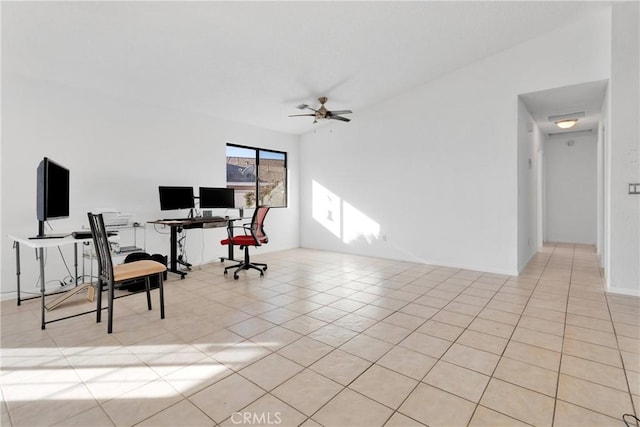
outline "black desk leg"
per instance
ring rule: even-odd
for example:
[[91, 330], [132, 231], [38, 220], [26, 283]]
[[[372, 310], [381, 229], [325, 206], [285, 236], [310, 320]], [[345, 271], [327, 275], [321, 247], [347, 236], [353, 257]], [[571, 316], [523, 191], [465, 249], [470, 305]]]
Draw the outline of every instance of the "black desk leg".
[[[237, 262], [239, 262], [240, 261], [234, 259], [234, 246], [231, 242], [228, 246], [228, 258], [220, 257], [220, 261], [223, 262], [226, 260]], [[230, 220], [229, 222], [228, 220], [228, 233], [229, 237], [233, 237], [233, 225], [234, 221]]]
[[169, 271], [176, 274], [180, 275], [183, 280], [184, 276], [188, 273], [178, 270], [177, 265], [177, 230], [178, 226], [173, 226], [173, 225], [169, 228], [171, 229], [170, 236], [170, 266]]
[[220, 257], [220, 262], [224, 262], [226, 260], [231, 261], [238, 262], [238, 261], [234, 259], [234, 245], [230, 243], [228, 246], [228, 254], [226, 258], [224, 257]]
[[78, 244], [76, 241], [74, 244], [74, 260], [75, 274], [74, 281], [76, 288], [78, 285]]
[[14, 241], [14, 246], [16, 253], [16, 270], [17, 292], [17, 305], [20, 306], [21, 304], [20, 280], [21, 271], [20, 270], [20, 244], [16, 241], [15, 243]]

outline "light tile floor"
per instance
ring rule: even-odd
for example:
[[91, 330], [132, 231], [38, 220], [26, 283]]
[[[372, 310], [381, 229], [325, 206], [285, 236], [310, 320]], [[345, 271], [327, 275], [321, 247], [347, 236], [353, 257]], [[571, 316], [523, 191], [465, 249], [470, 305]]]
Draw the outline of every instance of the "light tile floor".
[[[270, 265], [263, 279], [255, 271], [242, 273], [239, 281], [222, 275], [222, 263], [209, 264], [191, 272], [184, 281], [172, 276], [166, 283], [166, 319], [160, 321], [157, 307], [147, 312], [143, 294], [116, 300], [114, 333], [108, 336], [105, 323], [95, 324], [93, 314], [51, 324], [39, 330], [39, 301], [30, 301], [17, 308], [14, 301], [2, 301], [1, 356], [2, 426], [62, 425], [67, 426], [232, 426], [236, 425], [331, 426], [551, 426], [621, 426], [623, 413], [640, 413], [640, 299], [605, 293], [596, 255], [590, 246], [547, 245], [518, 277], [301, 249], [254, 256]], [[49, 313], [53, 317], [72, 312], [85, 303], [80, 296], [76, 301]]]

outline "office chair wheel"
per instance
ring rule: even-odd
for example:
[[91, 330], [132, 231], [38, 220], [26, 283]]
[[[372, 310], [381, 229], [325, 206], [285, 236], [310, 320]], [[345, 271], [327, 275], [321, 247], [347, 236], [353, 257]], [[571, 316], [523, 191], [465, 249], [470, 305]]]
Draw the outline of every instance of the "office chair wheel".
[[236, 274], [234, 274], [234, 280], [238, 280], [239, 278], [240, 277]]
[[228, 273], [227, 270], [224, 270], [224, 274], [225, 276], [229, 274]]
[[267, 270], [267, 266], [265, 265], [263, 269], [263, 271], [266, 271]]

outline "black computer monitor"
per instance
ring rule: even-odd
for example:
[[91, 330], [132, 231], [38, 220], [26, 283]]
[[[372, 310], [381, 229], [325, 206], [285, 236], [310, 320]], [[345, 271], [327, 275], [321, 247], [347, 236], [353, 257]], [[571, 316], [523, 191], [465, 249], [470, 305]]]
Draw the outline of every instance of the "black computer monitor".
[[45, 157], [39, 164], [37, 168], [37, 188], [36, 213], [39, 224], [38, 237], [46, 237], [44, 233], [44, 222], [49, 220], [69, 217], [69, 179], [70, 175], [68, 169]]
[[194, 208], [194, 196], [193, 187], [171, 186], [159, 186], [160, 210], [166, 210], [189, 209]]
[[235, 208], [235, 192], [233, 188], [221, 188], [203, 187], [199, 187], [199, 198], [200, 202], [199, 204], [200, 208]]

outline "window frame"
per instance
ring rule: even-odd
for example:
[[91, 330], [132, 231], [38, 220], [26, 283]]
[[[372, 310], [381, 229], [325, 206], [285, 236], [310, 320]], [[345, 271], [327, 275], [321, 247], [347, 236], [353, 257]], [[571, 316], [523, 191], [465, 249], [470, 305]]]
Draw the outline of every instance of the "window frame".
[[[225, 146], [225, 164], [228, 157], [227, 154], [226, 156], [228, 147], [240, 148], [241, 149], [253, 150], [255, 153], [256, 171], [255, 188], [256, 199], [255, 206], [251, 207], [245, 207], [248, 209], [253, 209], [258, 207], [259, 194], [260, 164], [260, 152], [267, 152], [281, 154], [284, 156], [284, 204], [280, 206], [269, 206], [274, 209], [281, 208], [288, 208], [288, 193], [289, 195], [288, 186], [288, 152], [267, 148], [257, 147], [227, 142]], [[226, 187], [229, 188], [234, 188], [229, 186], [228, 177], [226, 177]]]

